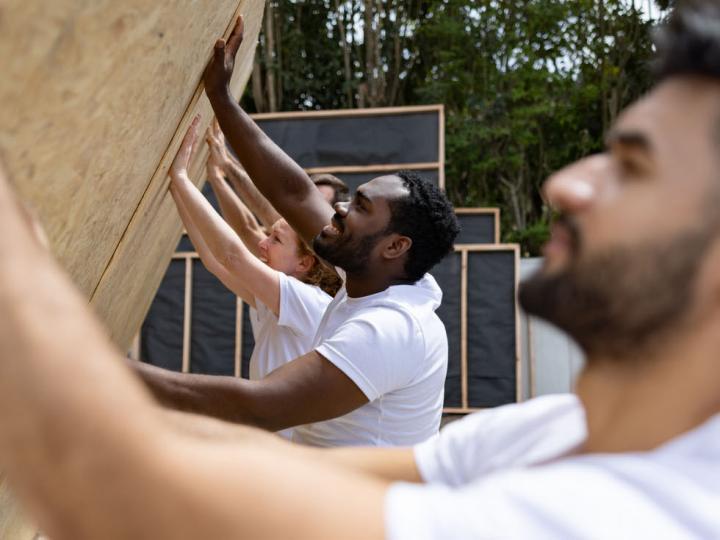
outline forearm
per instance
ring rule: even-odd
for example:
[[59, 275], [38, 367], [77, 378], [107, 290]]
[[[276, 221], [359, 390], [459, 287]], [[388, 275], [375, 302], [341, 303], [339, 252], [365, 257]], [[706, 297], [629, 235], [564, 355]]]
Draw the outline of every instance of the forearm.
[[237, 193], [247, 206], [260, 220], [266, 229], [270, 229], [281, 216], [264, 196], [263, 196], [247, 174], [235, 160], [231, 159], [225, 166], [224, 171]]
[[257, 257], [259, 254], [258, 243], [266, 236], [253, 214], [223, 178], [215, 180], [210, 180], [210, 184], [217, 198], [222, 213], [225, 220], [238, 235], [248, 249]]
[[214, 275], [230, 290], [235, 294], [254, 307], [255, 303], [255, 297], [246, 287], [241, 284], [241, 280], [231, 278], [230, 272], [220, 263], [207, 245], [202, 235], [196, 226], [186, 207], [182, 198], [171, 182], [170, 192], [176, 204], [177, 209], [183, 223], [190, 239], [206, 269]]
[[336, 448], [317, 448], [291, 443], [271, 433], [247, 426], [232, 424], [204, 416], [168, 410], [163, 415], [166, 423], [180, 432], [204, 440], [240, 444], [249, 444], [256, 448], [263, 447], [286, 456], [295, 455], [313, 462], [320, 462], [386, 481], [423, 482], [416, 465], [412, 448], [372, 448], [358, 447]]
[[272, 431], [283, 428], [275, 426], [273, 415], [274, 407], [258, 390], [256, 382], [234, 377], [179, 373], [163, 369], [144, 363], [132, 361], [131, 365], [158, 401], [164, 406], [178, 411], [211, 417], [219, 420], [258, 427]]
[[205, 441], [238, 444], [249, 444], [255, 447], [263, 447], [283, 452], [294, 452], [305, 447], [293, 444], [273, 433], [257, 428], [221, 420], [207, 416], [162, 408], [161, 415], [166, 425], [182, 434]]
[[228, 92], [223, 90], [207, 94], [211, 103], [222, 130], [253, 182], [274, 207], [306, 241], [310, 242], [329, 221], [333, 213], [332, 208], [323, 198], [303, 169], [286, 154], [268, 137], [260, 129], [232, 98]]
[[171, 179], [171, 192], [175, 200], [179, 199], [184, 207], [188, 217], [214, 257], [219, 263], [225, 266], [229, 256], [248, 261], [255, 257], [247, 249], [232, 229], [215, 210], [200, 192], [192, 183], [187, 176], [179, 175]]
[[388, 481], [400, 481], [418, 483], [423, 481], [416, 464], [412, 448], [334, 448], [321, 450], [322, 454], [319, 458], [326, 462], [380, 479]]
[[[117, 465], [134, 463], [141, 432], [148, 433], [154, 419], [147, 411], [152, 399], [122, 363], [103, 330], [88, 311], [87, 304], [47, 253], [41, 250], [21, 220], [6, 186], [0, 177], [0, 251], [5, 255], [0, 260], [0, 424], [0, 465], [29, 512], [40, 521], [39, 525], [52, 537], [98, 537], [98, 528], [112, 518], [113, 509], [132, 503], [126, 481], [135, 474], [121, 475]], [[86, 501], [93, 501], [95, 507], [88, 513]]]

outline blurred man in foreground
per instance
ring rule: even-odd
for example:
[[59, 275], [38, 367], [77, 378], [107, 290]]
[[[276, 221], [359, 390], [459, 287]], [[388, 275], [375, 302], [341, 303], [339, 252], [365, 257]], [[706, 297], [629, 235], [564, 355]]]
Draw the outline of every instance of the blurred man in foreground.
[[447, 427], [438, 438], [410, 449], [313, 449], [297, 447], [251, 428], [161, 410], [127, 369], [78, 294], [39, 244], [4, 178], [0, 182], [0, 320], [0, 464], [31, 513], [52, 538], [411, 538], [715, 538], [720, 536], [720, 282], [720, 129], [720, 7], [713, 2], [683, 3], [659, 40], [661, 83], [648, 96], [625, 111], [609, 135], [607, 152], [578, 162], [554, 175], [545, 186], [546, 199], [563, 214], [546, 249], [546, 267], [521, 288], [523, 306], [568, 330], [584, 348], [589, 361], [579, 380], [577, 396], [551, 396], [472, 415]]

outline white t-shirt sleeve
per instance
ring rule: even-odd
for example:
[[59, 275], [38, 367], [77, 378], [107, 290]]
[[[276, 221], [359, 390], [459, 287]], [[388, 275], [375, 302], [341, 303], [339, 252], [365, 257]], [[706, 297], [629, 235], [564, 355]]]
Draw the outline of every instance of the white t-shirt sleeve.
[[472, 414], [449, 424], [442, 430], [439, 436], [415, 446], [414, 451], [416, 463], [422, 477], [426, 482], [454, 486], [462, 486], [491, 472], [511, 467], [520, 467], [552, 459], [573, 449], [584, 440], [586, 432], [583, 410], [576, 396], [568, 394], [546, 396], [518, 404], [512, 404]]
[[699, 488], [699, 483], [687, 475], [688, 465], [697, 459], [689, 455], [686, 462], [671, 466], [639, 454], [583, 456], [548, 465], [497, 473], [461, 488], [452, 488], [447, 486], [398, 483], [391, 485], [384, 500], [386, 535], [387, 540], [517, 539], [604, 538], [621, 539], [652, 538], [674, 539], [699, 538], [716, 538], [720, 528], [717, 510], [717, 492]]
[[304, 283], [292, 277], [279, 272], [280, 294], [280, 301], [278, 319], [278, 325], [289, 328], [297, 335], [314, 336], [323, 315], [332, 298], [318, 287]]
[[[533, 480], [533, 473], [526, 472], [508, 475], [499, 475], [488, 482], [482, 482], [462, 488], [451, 488], [446, 486], [399, 483], [392, 484], [385, 496], [385, 523], [387, 540], [436, 540], [471, 539], [478, 540], [517, 539], [548, 539], [588, 537], [587, 533], [592, 532], [594, 519], [591, 514], [585, 524], [585, 535], [575, 528], [578, 523], [577, 515], [568, 518], [572, 511], [571, 500], [574, 492], [579, 491], [577, 484], [568, 485], [562, 480], [552, 486], [552, 475], [542, 475], [549, 481], [545, 482]], [[618, 538], [615, 536], [589, 536], [600, 538]]]
[[416, 375], [419, 363], [418, 359], [424, 356], [424, 343], [422, 333], [412, 317], [398, 310], [387, 307], [381, 308], [376, 307], [363, 312], [359, 312], [345, 322], [327, 339], [322, 342], [315, 350], [347, 375], [360, 389], [371, 402], [384, 394], [410, 383]]

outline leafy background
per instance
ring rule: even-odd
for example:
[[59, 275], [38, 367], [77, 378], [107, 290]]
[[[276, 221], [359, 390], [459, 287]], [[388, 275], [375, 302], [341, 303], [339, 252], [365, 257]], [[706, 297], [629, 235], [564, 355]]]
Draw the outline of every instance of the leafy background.
[[602, 148], [605, 132], [623, 107], [646, 92], [651, 84], [652, 29], [667, 16], [673, 1], [625, 0], [476, 0], [390, 1], [370, 0], [268, 0], [252, 79], [242, 103], [249, 112], [263, 112], [395, 106], [444, 103], [446, 111], [446, 189], [455, 206], [500, 206], [504, 241], [521, 243], [523, 255], [536, 255], [548, 234], [549, 211], [541, 199], [539, 187], [553, 170]]

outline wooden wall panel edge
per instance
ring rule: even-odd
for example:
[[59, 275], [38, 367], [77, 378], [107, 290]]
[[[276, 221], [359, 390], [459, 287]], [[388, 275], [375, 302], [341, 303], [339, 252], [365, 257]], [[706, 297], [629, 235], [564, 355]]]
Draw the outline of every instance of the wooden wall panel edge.
[[415, 163], [372, 164], [366, 165], [336, 165], [304, 168], [305, 172], [309, 174], [333, 173], [351, 173], [396, 171], [405, 169], [408, 170], [431, 170], [436, 169], [441, 170], [441, 163], [437, 162], [419, 162]]
[[[180, 123], [167, 152], [163, 156], [150, 183], [158, 187], [152, 190], [148, 189], [145, 196], [141, 201], [91, 297], [90, 303], [109, 329], [113, 341], [125, 351], [142, 323], [168, 265], [156, 261], [170, 261], [181, 235], [182, 227], [169, 194], [166, 189], [168, 180], [166, 174], [189, 124], [197, 112], [203, 113], [203, 130], [212, 118], [212, 111], [200, 84]], [[257, 39], [256, 32], [247, 30], [254, 28], [259, 31], [263, 4], [262, 0], [245, 0], [240, 2], [228, 25], [229, 29], [239, 13], [244, 13], [246, 22], [246, 38], [238, 57], [242, 59], [236, 67], [236, 78], [231, 88], [238, 99], [250, 76]], [[138, 272], [138, 279], [146, 280], [142, 291], [138, 291], [130, 276], [122, 273], [122, 262], [129, 259], [136, 262], [135, 267], [143, 266], [143, 257], [135, 252], [132, 233], [139, 229], [154, 230], [154, 226], [165, 228], [167, 242], [157, 248], [157, 256], [153, 264], [145, 263], [147, 273]], [[119, 315], [115, 309], [118, 295], [114, 288], [125, 289], [134, 300], [133, 312]], [[196, 183], [200, 188], [204, 183], [204, 175], [197, 175], [204, 167], [207, 151], [203, 143], [191, 167], [191, 178], [202, 177]], [[164, 217], [156, 209], [164, 205], [172, 205]], [[248, 11], [254, 8], [258, 11], [258, 17], [248, 17]]]
[[471, 215], [483, 214], [494, 215], [499, 215], [499, 208], [493, 207], [455, 207], [454, 209], [456, 214], [466, 215], [470, 214]]
[[296, 111], [265, 113], [256, 113], [249, 115], [256, 121], [270, 120], [291, 119], [312, 117], [316, 118], [339, 117], [378, 116], [392, 115], [413, 114], [427, 112], [438, 112], [444, 110], [444, 105], [440, 104], [428, 105], [393, 107], [368, 108], [358, 109], [338, 109], [314, 111]]
[[[515, 261], [513, 278], [514, 282], [514, 307], [515, 329], [515, 386], [516, 402], [522, 402], [522, 388], [523, 378], [520, 343], [520, 308], [517, 294], [519, 283], [520, 261], [520, 245], [515, 243], [505, 244], [456, 244], [453, 251], [461, 253], [464, 263], [461, 269], [463, 278], [467, 280], [467, 261], [468, 253], [509, 251], [513, 253]], [[467, 381], [463, 374], [462, 364], [467, 362], [466, 356], [462, 351], [467, 349], [467, 339], [462, 337], [462, 325], [466, 323], [467, 312], [464, 310], [461, 317], [461, 385], [467, 385]], [[467, 301], [467, 285], [466, 280], [461, 286], [461, 304]], [[459, 411], [472, 412], [465, 401]]]
[[445, 112], [444, 105], [440, 105], [438, 117], [438, 152], [439, 172], [438, 183], [439, 187], [443, 192], [446, 190], [445, 175]]
[[463, 249], [455, 249], [454, 251], [460, 253], [461, 259], [461, 269], [460, 278], [461, 282], [460, 303], [461, 307], [460, 322], [460, 372], [461, 394], [461, 407], [455, 409], [464, 411], [468, 410], [468, 404], [469, 400], [468, 391], [468, 326], [467, 322], [468, 294], [468, 251]]

